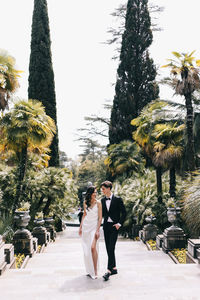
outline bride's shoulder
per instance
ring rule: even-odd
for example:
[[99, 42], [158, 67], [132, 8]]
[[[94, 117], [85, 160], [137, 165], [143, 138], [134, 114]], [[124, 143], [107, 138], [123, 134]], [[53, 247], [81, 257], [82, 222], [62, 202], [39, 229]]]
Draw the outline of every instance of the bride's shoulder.
[[100, 206], [101, 206], [101, 200], [97, 200], [97, 205]]

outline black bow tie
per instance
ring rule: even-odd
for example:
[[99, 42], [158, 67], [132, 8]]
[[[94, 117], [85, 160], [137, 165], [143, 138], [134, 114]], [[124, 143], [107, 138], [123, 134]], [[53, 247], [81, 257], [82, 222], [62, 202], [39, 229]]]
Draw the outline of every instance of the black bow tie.
[[111, 198], [106, 198], [106, 200], [111, 200]]

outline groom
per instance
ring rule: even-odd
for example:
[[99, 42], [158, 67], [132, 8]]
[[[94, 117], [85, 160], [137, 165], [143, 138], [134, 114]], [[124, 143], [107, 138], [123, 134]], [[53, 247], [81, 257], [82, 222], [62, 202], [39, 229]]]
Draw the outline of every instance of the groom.
[[111, 275], [117, 274], [116, 262], [115, 257], [115, 247], [118, 235], [118, 229], [122, 226], [126, 216], [126, 212], [125, 207], [121, 198], [114, 195], [111, 191], [112, 187], [112, 183], [109, 181], [104, 181], [101, 185], [101, 191], [106, 196], [101, 199], [102, 205], [102, 212], [104, 219], [103, 228], [106, 247], [108, 257], [108, 261], [107, 272], [103, 276], [104, 280], [107, 281]]

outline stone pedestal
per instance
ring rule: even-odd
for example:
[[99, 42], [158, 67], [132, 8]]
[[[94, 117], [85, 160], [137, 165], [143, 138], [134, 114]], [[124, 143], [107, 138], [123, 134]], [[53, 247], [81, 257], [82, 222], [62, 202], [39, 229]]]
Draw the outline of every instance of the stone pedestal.
[[158, 232], [157, 226], [152, 224], [148, 224], [144, 226], [142, 232], [143, 230], [143, 234], [142, 239], [144, 242], [151, 239], [154, 240], [156, 239], [156, 236]]
[[139, 237], [141, 241], [143, 237], [143, 230], [139, 230]]
[[176, 226], [172, 225], [172, 226], [164, 230], [163, 236], [163, 240], [162, 249], [165, 253], [167, 253], [175, 248], [185, 248], [186, 244], [186, 237], [183, 230], [180, 228]]
[[133, 224], [132, 227], [132, 238], [139, 237], [139, 232], [141, 229], [141, 225], [135, 224]]
[[0, 237], [0, 267], [2, 263], [5, 262], [4, 246], [5, 243], [3, 242], [2, 237], [1, 235]]
[[198, 260], [198, 264], [200, 264], [200, 248], [199, 248], [197, 249], [196, 250], [196, 255]]
[[51, 239], [50, 234], [51, 233], [47, 231], [47, 243], [50, 243]]
[[56, 236], [56, 232], [54, 226], [54, 219], [52, 217], [48, 217], [44, 219], [45, 221], [45, 226], [47, 230], [50, 234], [50, 239], [53, 241], [55, 241]]
[[164, 238], [163, 234], [160, 234], [156, 236], [156, 244], [157, 248], [162, 248], [163, 238]]
[[34, 227], [32, 233], [34, 238], [35, 236], [38, 240], [38, 245], [41, 245], [41, 247], [44, 243], [46, 247], [47, 245], [47, 231], [45, 227], [41, 226], [36, 226], [38, 227]]
[[189, 239], [188, 242], [188, 252], [193, 258], [197, 258], [197, 249], [200, 248], [200, 239]]
[[34, 252], [37, 252], [38, 244], [38, 239], [35, 237], [33, 237], [33, 246]]
[[7, 264], [5, 260], [4, 245], [5, 244], [2, 239], [2, 237], [0, 234], [0, 274], [1, 276], [4, 271], [5, 271], [6, 267]]
[[29, 255], [31, 258], [34, 252], [33, 245], [33, 237], [29, 230], [25, 229], [18, 229], [15, 233], [13, 237], [14, 252], [17, 254], [19, 253], [27, 255]]
[[55, 241], [56, 235], [55, 229], [54, 229], [53, 225], [45, 225], [46, 229], [50, 234], [50, 239], [53, 241]]
[[13, 264], [14, 260], [15, 260], [14, 253], [14, 246], [11, 244], [6, 244], [5, 243], [4, 248], [5, 257], [7, 264]]

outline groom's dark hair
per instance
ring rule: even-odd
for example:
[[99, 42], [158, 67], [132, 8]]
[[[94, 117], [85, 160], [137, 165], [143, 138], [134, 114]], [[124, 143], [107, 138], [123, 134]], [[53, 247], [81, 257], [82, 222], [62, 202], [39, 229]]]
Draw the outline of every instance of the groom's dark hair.
[[112, 182], [111, 182], [107, 180], [103, 182], [102, 182], [100, 187], [105, 186], [103, 187], [110, 188], [111, 191], [112, 187]]

